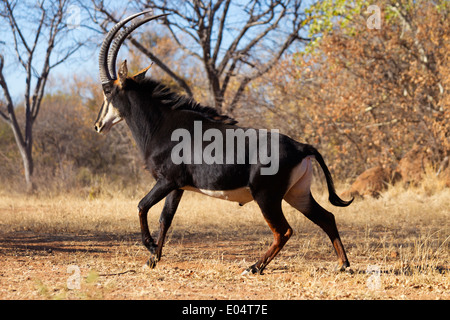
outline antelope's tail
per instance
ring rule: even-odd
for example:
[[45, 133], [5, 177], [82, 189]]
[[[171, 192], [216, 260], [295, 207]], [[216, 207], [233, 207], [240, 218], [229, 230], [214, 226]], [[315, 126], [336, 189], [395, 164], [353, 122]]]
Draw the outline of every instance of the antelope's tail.
[[318, 151], [318, 150], [311, 146], [308, 146], [308, 150], [310, 154], [314, 155], [316, 160], [319, 164], [323, 171], [326, 179], [329, 195], [329, 200], [331, 204], [336, 205], [334, 206], [344, 207], [348, 206], [353, 202], [354, 198], [350, 199], [352, 200], [346, 201], [342, 200], [337, 194], [335, 189], [333, 180], [330, 172], [322, 156]]

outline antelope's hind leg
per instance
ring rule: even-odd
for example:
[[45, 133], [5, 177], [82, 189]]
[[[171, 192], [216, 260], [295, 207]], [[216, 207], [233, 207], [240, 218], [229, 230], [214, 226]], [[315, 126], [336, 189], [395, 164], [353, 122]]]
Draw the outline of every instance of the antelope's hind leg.
[[327, 234], [331, 241], [338, 258], [338, 265], [337, 270], [344, 271], [350, 266], [348, 259], [339, 235], [335, 220], [334, 215], [326, 210], [318, 204], [309, 192], [301, 195], [297, 193], [293, 192], [287, 194], [284, 199], [292, 206], [304, 214], [309, 219], [316, 224]]
[[261, 274], [265, 268], [281, 250], [294, 232], [285, 218], [281, 206], [281, 199], [279, 200], [274, 199], [269, 196], [254, 197], [262, 212], [265, 219], [273, 233], [274, 239], [272, 244], [267, 251], [258, 261], [243, 272], [243, 274], [253, 273], [254, 274]]

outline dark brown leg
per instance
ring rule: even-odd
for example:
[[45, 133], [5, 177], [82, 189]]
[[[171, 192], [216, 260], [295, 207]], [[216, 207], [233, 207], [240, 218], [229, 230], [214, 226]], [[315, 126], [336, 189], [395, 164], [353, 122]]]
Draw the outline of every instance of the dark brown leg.
[[289, 239], [293, 233], [292, 229], [285, 218], [281, 208], [281, 201], [269, 200], [266, 198], [259, 201], [256, 199], [265, 219], [272, 231], [274, 236], [274, 241], [265, 254], [253, 265], [243, 272], [245, 273], [255, 273], [262, 274], [263, 270], [280, 251]]
[[139, 220], [141, 229], [141, 233], [142, 241], [144, 245], [150, 252], [154, 251], [156, 246], [153, 239], [150, 234], [148, 224], [147, 218], [148, 214], [148, 210], [145, 210], [139, 209]]
[[165, 204], [160, 217], [160, 230], [157, 241], [155, 253], [154, 255], [150, 257], [148, 264], [152, 268], [156, 266], [156, 264], [161, 258], [162, 250], [167, 232], [170, 227], [175, 213], [184, 191], [180, 189], [178, 189], [171, 192], [166, 198]]
[[350, 266], [342, 243], [338, 232], [335, 220], [334, 215], [323, 208], [316, 202], [314, 198], [310, 194], [310, 199], [308, 207], [302, 211], [305, 215], [309, 219], [323, 229], [330, 239], [337, 255], [339, 264], [338, 266], [338, 270], [343, 271]]
[[149, 193], [140, 201], [138, 206], [139, 212], [139, 218], [141, 229], [142, 241], [146, 248], [147, 248], [153, 256], [156, 252], [157, 246], [154, 241], [150, 234], [148, 226], [147, 216], [149, 211], [151, 207], [160, 201], [170, 193], [175, 188], [170, 184], [166, 183], [165, 181], [159, 180]]

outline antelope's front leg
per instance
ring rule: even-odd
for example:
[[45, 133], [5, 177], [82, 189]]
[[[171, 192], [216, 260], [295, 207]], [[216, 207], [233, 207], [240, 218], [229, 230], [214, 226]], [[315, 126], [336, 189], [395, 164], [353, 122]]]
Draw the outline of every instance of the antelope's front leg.
[[147, 264], [151, 268], [155, 267], [157, 262], [161, 259], [162, 250], [167, 232], [171, 225], [174, 216], [184, 191], [180, 189], [178, 189], [171, 192], [166, 198], [165, 204], [163, 209], [159, 220], [160, 224], [160, 230], [156, 246], [155, 252], [151, 255]]
[[175, 189], [172, 184], [164, 180], [158, 180], [158, 181], [149, 193], [140, 201], [138, 206], [139, 212], [139, 218], [141, 229], [142, 241], [144, 245], [150, 252], [153, 256], [156, 252], [157, 246], [150, 234], [148, 226], [148, 222], [147, 218], [149, 209], [156, 204], [169, 194], [169, 193]]
[[148, 210], [143, 210], [139, 208], [139, 219], [140, 223], [141, 231], [142, 242], [147, 249], [152, 253], [155, 253], [156, 248], [156, 244], [155, 244], [153, 239], [150, 234], [149, 230], [147, 217], [148, 213]]

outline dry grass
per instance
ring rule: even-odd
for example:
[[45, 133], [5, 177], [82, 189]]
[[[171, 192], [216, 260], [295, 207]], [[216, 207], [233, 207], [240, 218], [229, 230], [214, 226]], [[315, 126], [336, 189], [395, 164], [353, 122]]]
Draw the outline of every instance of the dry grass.
[[[320, 203], [335, 214], [339, 229], [350, 260], [352, 273], [338, 273], [334, 271], [336, 258], [328, 239], [324, 233], [302, 215], [285, 204], [285, 213], [295, 233], [284, 249], [269, 266], [264, 276], [240, 276], [241, 271], [254, 262], [270, 245], [273, 237], [254, 202], [240, 208], [237, 204], [189, 193], [183, 198], [168, 237], [161, 262], [152, 270], [142, 268], [148, 255], [141, 244], [136, 206], [139, 200], [138, 196], [131, 199], [118, 194], [90, 200], [76, 195], [39, 197], [2, 194], [0, 202], [0, 299], [449, 299], [449, 236], [450, 190], [429, 182], [420, 188], [405, 190], [400, 187], [393, 187], [381, 198], [358, 201], [347, 208], [336, 208], [327, 204], [326, 195], [316, 196]], [[71, 265], [77, 265], [81, 274], [81, 288], [72, 290], [67, 287], [68, 279], [74, 274], [67, 269]], [[151, 210], [149, 222], [156, 234], [161, 203]]]

